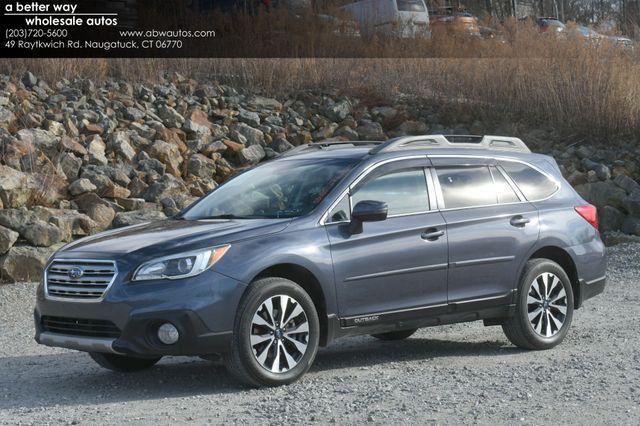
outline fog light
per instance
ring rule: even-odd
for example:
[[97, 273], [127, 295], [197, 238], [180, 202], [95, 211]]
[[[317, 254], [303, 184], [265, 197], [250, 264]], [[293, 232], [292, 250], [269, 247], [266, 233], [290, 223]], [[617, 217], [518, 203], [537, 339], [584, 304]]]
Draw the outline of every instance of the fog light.
[[176, 343], [179, 338], [179, 333], [177, 329], [173, 324], [169, 323], [163, 323], [158, 329], [158, 339], [164, 344], [170, 345]]

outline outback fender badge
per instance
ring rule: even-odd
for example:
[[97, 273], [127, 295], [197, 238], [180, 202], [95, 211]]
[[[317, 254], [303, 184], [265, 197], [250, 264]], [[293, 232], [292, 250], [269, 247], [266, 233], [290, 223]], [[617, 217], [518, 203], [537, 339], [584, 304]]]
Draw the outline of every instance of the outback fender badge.
[[377, 315], [373, 315], [371, 316], [367, 316], [353, 319], [355, 325], [356, 324], [362, 324], [367, 323], [374, 322], [378, 321], [380, 317]]

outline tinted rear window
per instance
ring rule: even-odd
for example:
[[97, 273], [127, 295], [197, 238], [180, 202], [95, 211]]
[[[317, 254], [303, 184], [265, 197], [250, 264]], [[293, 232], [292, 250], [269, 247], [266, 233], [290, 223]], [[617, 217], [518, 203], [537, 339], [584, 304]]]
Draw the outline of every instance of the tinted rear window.
[[511, 162], [500, 162], [503, 168], [515, 183], [526, 198], [530, 201], [540, 200], [551, 196], [558, 188], [556, 183], [543, 174], [529, 166], [521, 163]]
[[397, 6], [399, 11], [420, 12], [425, 12], [426, 8], [422, 0], [397, 0]]

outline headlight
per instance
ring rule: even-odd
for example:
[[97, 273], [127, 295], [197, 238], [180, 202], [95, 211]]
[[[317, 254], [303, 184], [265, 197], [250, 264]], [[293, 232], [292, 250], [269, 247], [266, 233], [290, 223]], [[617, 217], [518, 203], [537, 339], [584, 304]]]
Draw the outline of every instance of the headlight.
[[160, 279], [180, 279], [195, 276], [203, 272], [212, 266], [221, 259], [230, 247], [230, 245], [227, 245], [200, 251], [197, 251], [159, 258], [142, 264], [136, 271], [133, 277], [133, 281], [138, 281]]

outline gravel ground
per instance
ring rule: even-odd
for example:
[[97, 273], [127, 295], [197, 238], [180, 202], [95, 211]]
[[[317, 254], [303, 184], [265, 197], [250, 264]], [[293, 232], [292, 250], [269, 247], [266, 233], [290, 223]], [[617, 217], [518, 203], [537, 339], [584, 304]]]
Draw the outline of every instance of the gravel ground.
[[640, 424], [640, 245], [625, 245], [610, 249], [609, 283], [604, 294], [590, 302], [576, 313], [571, 331], [563, 344], [552, 350], [541, 352], [522, 351], [510, 345], [498, 327], [484, 327], [479, 322], [420, 330], [413, 338], [400, 342], [381, 342], [369, 337], [343, 339], [320, 351], [314, 366], [301, 382], [282, 388], [251, 390], [240, 388], [220, 365], [195, 358], [165, 358], [154, 368], [144, 372], [122, 375], [100, 369], [84, 353], [38, 346], [32, 339], [33, 283], [0, 286], [0, 424], [70, 424], [119, 423], [164, 424], [171, 422], [218, 423], [423, 423], [537, 424], [542, 423], [579, 424]]

